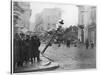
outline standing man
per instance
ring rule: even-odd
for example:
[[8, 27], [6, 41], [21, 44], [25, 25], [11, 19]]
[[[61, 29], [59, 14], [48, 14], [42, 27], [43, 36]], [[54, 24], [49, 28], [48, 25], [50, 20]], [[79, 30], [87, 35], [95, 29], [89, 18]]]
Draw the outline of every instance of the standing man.
[[23, 66], [23, 49], [24, 51], [23, 42], [23, 38], [24, 34], [22, 33], [20, 33], [19, 38], [19, 42], [18, 40], [19, 44], [18, 42], [19, 46], [18, 45], [19, 49], [18, 55], [19, 54], [18, 66]]
[[89, 42], [87, 38], [86, 43], [86, 48], [87, 50], [89, 46]]
[[36, 36], [34, 36], [34, 48], [35, 52], [34, 56], [37, 58], [37, 62], [41, 61], [40, 60], [40, 54], [39, 47], [41, 43], [40, 44], [40, 39]]
[[31, 54], [32, 48], [31, 39], [31, 35], [29, 35], [28, 43], [29, 43], [28, 47], [29, 53], [29, 58], [32, 64], [32, 52]]
[[34, 63], [35, 61], [35, 46], [34, 48], [35, 44], [35, 41], [34, 36], [31, 36], [30, 46], [31, 48], [31, 63], [33, 63], [33, 57], [34, 59]]
[[71, 48], [70, 47], [70, 41], [71, 40], [67, 39], [67, 47]]
[[94, 48], [94, 44], [93, 41], [90, 41], [91, 45], [91, 48]]
[[16, 63], [18, 67], [19, 55], [19, 36], [17, 32], [14, 36], [14, 42], [13, 47], [14, 45], [14, 49], [13, 53], [14, 51], [13, 56], [14, 54], [13, 61], [13, 67], [15, 71]]

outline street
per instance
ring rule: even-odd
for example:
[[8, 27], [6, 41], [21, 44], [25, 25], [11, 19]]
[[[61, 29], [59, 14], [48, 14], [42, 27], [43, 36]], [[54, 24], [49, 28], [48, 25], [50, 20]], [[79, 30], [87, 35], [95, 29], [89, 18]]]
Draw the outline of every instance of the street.
[[[53, 60], [58, 63], [60, 67], [57, 69], [55, 70], [66, 70], [79, 69], [83, 69], [96, 68], [96, 49], [95, 48], [93, 49], [89, 48], [88, 50], [83, 46], [79, 48], [72, 46], [69, 48], [65, 46], [67, 45], [61, 45], [61, 47], [58, 47], [58, 45], [54, 44], [53, 45], [48, 47], [44, 54], [49, 58]], [[45, 44], [41, 44], [40, 48], [38, 48], [42, 51], [45, 46]]]
[[12, 33], [13, 37], [11, 37], [11, 41], [12, 49], [11, 47], [12, 53], [10, 54], [13, 54], [11, 58], [11, 66], [14, 68], [11, 68], [11, 69], [13, 73], [26, 72], [30, 72], [55, 70], [59, 71], [60, 70], [69, 70], [88, 69], [95, 69], [96, 67], [96, 21], [96, 6], [79, 5], [73, 4], [74, 5], [67, 4], [53, 3], [29, 2], [24, 2], [12, 1], [12, 6], [10, 7], [13, 7], [11, 13], [12, 11], [11, 15], [13, 16], [12, 22], [13, 21], [11, 28]]

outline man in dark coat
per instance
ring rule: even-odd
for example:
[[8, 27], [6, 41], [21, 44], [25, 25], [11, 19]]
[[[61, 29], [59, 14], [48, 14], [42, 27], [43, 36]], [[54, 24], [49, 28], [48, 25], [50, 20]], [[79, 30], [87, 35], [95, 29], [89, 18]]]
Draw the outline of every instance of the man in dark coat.
[[34, 47], [35, 43], [34, 36], [31, 36], [30, 43], [30, 53], [31, 63], [33, 63], [33, 57], [35, 62], [35, 51]]
[[17, 66], [19, 66], [17, 67], [22, 66], [21, 60], [22, 56], [21, 57], [22, 53], [22, 44], [21, 35], [19, 33], [19, 37], [17, 41], [18, 41], [18, 45], [17, 43], [18, 47], [18, 51], [17, 49], [18, 55], [17, 59], [18, 58]]
[[27, 35], [26, 44], [26, 50], [27, 48], [26, 53], [27, 57], [26, 58], [27, 63], [30, 58], [31, 63], [33, 63], [34, 51], [34, 40], [32, 36], [31, 35]]
[[28, 36], [27, 43], [28, 53], [27, 51], [28, 55], [28, 61], [31, 57], [31, 38], [29, 34]]
[[18, 54], [19, 52], [19, 57], [18, 66], [23, 66], [24, 58], [24, 35], [25, 34], [21, 33], [20, 33], [19, 37], [20, 35], [19, 41], [18, 45], [19, 44], [18, 48], [19, 46], [19, 50]]
[[90, 41], [91, 45], [91, 48], [94, 48], [94, 44], [93, 41]]
[[70, 40], [67, 40], [67, 47], [70, 47]]
[[14, 41], [13, 48], [14, 46], [13, 57], [14, 55], [13, 60], [13, 64], [14, 70], [17, 63], [18, 65], [19, 57], [19, 36], [17, 32], [14, 36]]
[[23, 33], [19, 34], [21, 35], [20, 46], [21, 47], [20, 52], [20, 60], [21, 66], [23, 66], [24, 58], [24, 34]]
[[27, 64], [29, 59], [28, 56], [28, 35], [25, 35], [24, 42], [24, 50], [23, 54], [24, 52], [24, 57], [23, 57], [26, 64]]
[[37, 62], [41, 61], [40, 60], [40, 50], [39, 52], [40, 41], [38, 37], [36, 36], [34, 36], [34, 53], [35, 51], [34, 56], [35, 57], [37, 58]]
[[86, 48], [87, 50], [89, 46], [89, 42], [87, 38], [86, 43]]

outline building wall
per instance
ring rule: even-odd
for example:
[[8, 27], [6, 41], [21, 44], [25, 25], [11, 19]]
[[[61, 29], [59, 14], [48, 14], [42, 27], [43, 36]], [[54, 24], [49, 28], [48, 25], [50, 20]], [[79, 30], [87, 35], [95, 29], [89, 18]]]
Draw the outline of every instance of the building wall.
[[[44, 25], [48, 25], [47, 27], [47, 31], [49, 29], [55, 29], [56, 27], [57, 22], [61, 17], [61, 10], [58, 8], [48, 8], [44, 9], [44, 11], [42, 13], [43, 18], [44, 22]], [[45, 21], [46, 21], [46, 22], [45, 23]]]
[[[84, 25], [84, 29], [83, 29], [84, 33], [83, 34], [85, 35], [83, 37], [81, 35], [79, 35], [82, 38], [84, 39], [84, 44], [87, 38], [88, 39], [88, 30], [87, 27], [90, 23], [92, 21], [90, 20], [90, 6], [79, 6], [78, 8], [79, 8], [79, 25]], [[80, 30], [82, 30], [80, 29]], [[81, 34], [82, 34], [82, 33]]]
[[[79, 10], [79, 25], [84, 25], [84, 42], [84, 44], [87, 39], [91, 40], [91, 38], [95, 38], [96, 36], [95, 35], [96, 27], [91, 25], [97, 25], [95, 24], [96, 22], [96, 11], [95, 13], [96, 9], [93, 7], [95, 6], [78, 6]], [[79, 30], [78, 34], [79, 32], [78, 37], [79, 37], [83, 38], [80, 34], [82, 33], [80, 33], [81, 29], [79, 29]]]
[[93, 28], [89, 28], [89, 32], [88, 30], [89, 34], [89, 37], [88, 35], [89, 40], [94, 42], [95, 44], [96, 42], [96, 31], [94, 26]]
[[96, 45], [96, 7], [92, 7], [91, 10], [91, 23], [88, 27], [88, 31], [89, 35], [88, 36], [89, 40], [94, 42]]
[[[21, 30], [20, 28], [22, 27], [28, 29], [29, 29], [30, 22], [29, 21], [31, 14], [30, 4], [26, 2], [13, 2], [13, 15], [19, 17], [17, 18], [14, 17], [13, 20], [14, 18], [14, 24], [13, 22], [14, 26], [14, 28], [15, 32], [14, 30], [15, 33]], [[15, 22], [16, 22], [16, 23], [15, 24]], [[19, 28], [19, 29], [18, 30], [18, 28]]]
[[37, 31], [39, 27], [40, 29], [40, 26], [42, 30], [48, 31], [49, 30], [56, 29], [56, 25], [58, 21], [61, 17], [61, 12], [59, 8], [45, 8], [42, 12], [36, 15], [36, 19], [35, 22]]

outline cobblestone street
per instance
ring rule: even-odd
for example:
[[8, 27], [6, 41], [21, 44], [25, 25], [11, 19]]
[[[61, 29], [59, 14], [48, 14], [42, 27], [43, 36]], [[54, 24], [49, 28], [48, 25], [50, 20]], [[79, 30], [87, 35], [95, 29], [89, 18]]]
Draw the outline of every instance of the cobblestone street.
[[[48, 47], [44, 54], [50, 58], [51, 59], [55, 61], [53, 62], [56, 62], [61, 66], [57, 69], [55, 70], [67, 70], [65, 69], [69, 70], [72, 69], [70, 70], [75, 69], [83, 69], [96, 68], [96, 49], [95, 48], [93, 49], [89, 48], [88, 50], [83, 47], [83, 46], [79, 48], [71, 46], [70, 48], [66, 47], [65, 45], [61, 45], [61, 47], [58, 47], [58, 45], [54, 44], [52, 46]], [[40, 50], [44, 50], [43, 49], [45, 46], [45, 44], [43, 44], [40, 46]]]

